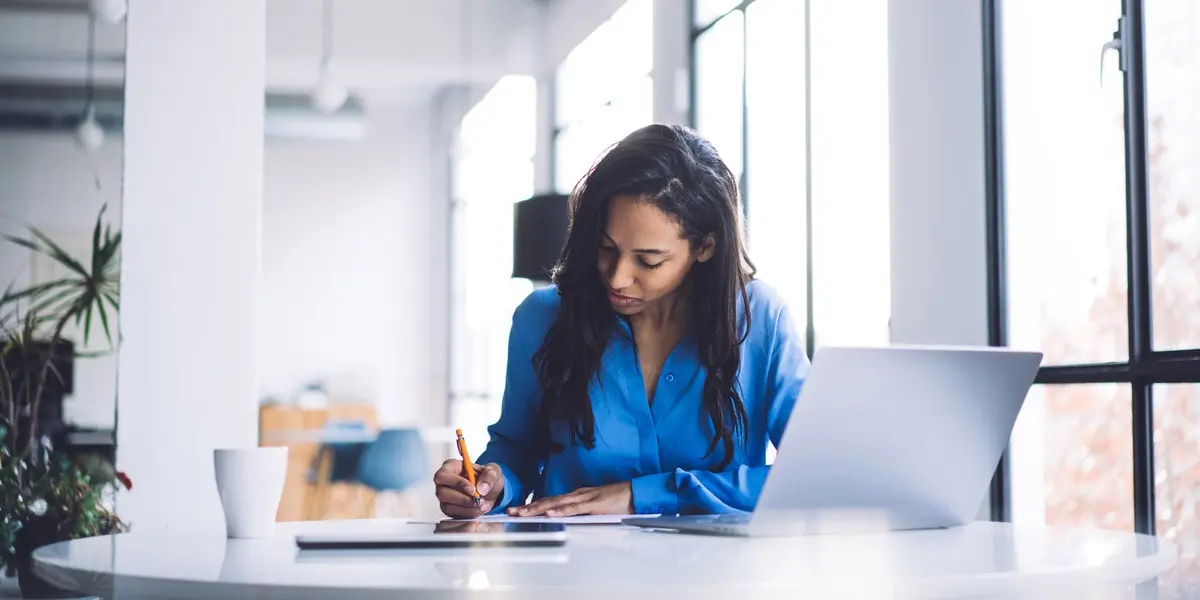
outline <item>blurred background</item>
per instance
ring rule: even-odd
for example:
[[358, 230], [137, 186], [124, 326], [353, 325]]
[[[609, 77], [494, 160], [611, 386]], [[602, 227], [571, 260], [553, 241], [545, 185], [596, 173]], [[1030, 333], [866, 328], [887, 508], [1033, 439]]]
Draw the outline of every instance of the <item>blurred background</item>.
[[[453, 430], [462, 427], [474, 455], [487, 448], [487, 427], [499, 415], [511, 312], [544, 278], [566, 231], [565, 197], [607, 146], [652, 121], [691, 124], [712, 141], [741, 181], [750, 248], [761, 278], [779, 289], [799, 318], [810, 352], [823, 344], [877, 345], [915, 340], [894, 330], [898, 292], [926, 285], [900, 276], [897, 246], [914, 243], [896, 210], [913, 211], [892, 193], [897, 161], [894, 97], [910, 90], [889, 65], [889, 3], [885, 0], [273, 0], [267, 1], [258, 368], [258, 443], [292, 448], [281, 520], [329, 519], [391, 514], [436, 515], [429, 474], [453, 449]], [[1026, 403], [1000, 478], [1005, 519], [1146, 531], [1150, 528], [1180, 543], [1183, 559], [1194, 562], [1200, 549], [1195, 490], [1200, 482], [1200, 372], [1188, 362], [1200, 346], [1200, 90], [1200, 5], [1190, 0], [1146, 1], [1146, 196], [1128, 199], [1128, 97], [1116, 55], [1097, 65], [1122, 9], [1119, 0], [985, 0], [984, 37], [995, 51], [967, 105], [988, 105], [990, 155], [979, 154], [978, 173], [988, 168], [989, 213], [945, 213], [945, 229], [980, 249], [962, 280], [953, 268], [922, 293], [979, 302], [976, 342], [1042, 349], [1047, 366]], [[32, 224], [86, 261], [100, 207], [116, 228], [121, 224], [124, 102], [125, 2], [78, 0], [0, 0], [0, 225], [13, 234]], [[113, 453], [118, 354], [74, 360], [73, 379], [48, 418], [80, 447]], [[15, 244], [0, 249], [0, 283], [50, 281], [60, 266]], [[1130, 237], [1129, 213], [1146, 215], [1145, 237]]]

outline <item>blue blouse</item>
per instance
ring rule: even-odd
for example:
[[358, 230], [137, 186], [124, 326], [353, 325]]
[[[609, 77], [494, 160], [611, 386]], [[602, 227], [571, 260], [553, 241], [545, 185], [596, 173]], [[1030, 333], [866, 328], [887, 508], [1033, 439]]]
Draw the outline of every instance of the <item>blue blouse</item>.
[[653, 403], [648, 402], [631, 332], [626, 322], [613, 314], [618, 323], [589, 392], [595, 417], [595, 447], [591, 451], [579, 443], [571, 444], [567, 426], [551, 428], [551, 437], [566, 449], [555, 454], [543, 439], [539, 417], [541, 393], [532, 358], [556, 317], [561, 303], [555, 287], [535, 291], [515, 310], [510, 338], [506, 382], [500, 419], [489, 428], [490, 442], [478, 462], [499, 464], [505, 477], [504, 491], [494, 513], [534, 497], [559, 495], [586, 487], [630, 480], [635, 514], [717, 513], [753, 511], [769, 468], [764, 461], [768, 439], [777, 446], [809, 367], [801, 336], [783, 300], [768, 285], [754, 280], [749, 286], [751, 329], [742, 349], [737, 381], [748, 416], [745, 444], [738, 444], [731, 465], [717, 472], [725, 451], [722, 444], [705, 457], [714, 429], [701, 401], [705, 376], [693, 338], [689, 335], [671, 352], [662, 368]]

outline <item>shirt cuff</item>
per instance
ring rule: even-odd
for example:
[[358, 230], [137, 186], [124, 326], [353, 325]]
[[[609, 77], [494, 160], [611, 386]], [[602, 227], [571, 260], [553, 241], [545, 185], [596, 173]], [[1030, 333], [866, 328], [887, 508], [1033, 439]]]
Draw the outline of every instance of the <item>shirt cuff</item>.
[[501, 498], [497, 502], [493, 509], [489, 514], [496, 514], [504, 512], [513, 502], [517, 492], [514, 488], [514, 485], [519, 485], [518, 480], [512, 472], [508, 468], [501, 464], [500, 467], [502, 474], [504, 484]]
[[675, 473], [668, 472], [638, 477], [631, 480], [632, 501], [635, 514], [678, 514], [680, 503], [676, 492]]

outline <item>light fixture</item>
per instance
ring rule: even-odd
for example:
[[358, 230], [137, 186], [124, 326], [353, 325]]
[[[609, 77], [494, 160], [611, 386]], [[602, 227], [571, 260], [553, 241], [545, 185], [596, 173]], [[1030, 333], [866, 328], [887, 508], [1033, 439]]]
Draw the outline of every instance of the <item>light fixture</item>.
[[332, 0], [324, 0], [322, 16], [323, 23], [322, 52], [319, 80], [316, 86], [312, 91], [310, 100], [314, 107], [327, 114], [335, 112], [343, 106], [349, 97], [349, 92], [347, 88], [333, 72], [332, 66], [333, 46], [333, 11]]
[[94, 66], [94, 51], [95, 15], [89, 15], [88, 24], [87, 74], [86, 87], [86, 105], [83, 118], [74, 131], [77, 145], [82, 149], [89, 152], [94, 151], [104, 144], [105, 132], [96, 118], [95, 109]]
[[90, 152], [95, 150], [103, 145], [105, 138], [105, 133], [95, 116], [94, 106], [90, 104], [88, 105], [85, 116], [75, 129], [75, 136], [77, 145], [82, 149]]
[[322, 66], [320, 81], [311, 93], [311, 100], [314, 107], [325, 113], [333, 113], [340, 109], [348, 99], [349, 93], [347, 89], [332, 72], [328, 67]]
[[128, 5], [127, 0], [90, 0], [89, 5], [91, 14], [103, 22], [110, 24], [116, 24], [122, 21], [126, 16], [128, 9]]

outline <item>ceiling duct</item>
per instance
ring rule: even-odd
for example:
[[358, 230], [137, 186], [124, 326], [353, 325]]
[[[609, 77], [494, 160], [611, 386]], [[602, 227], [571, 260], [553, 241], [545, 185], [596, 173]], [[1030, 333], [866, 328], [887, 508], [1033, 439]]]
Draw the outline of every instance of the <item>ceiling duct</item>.
[[[77, 84], [19, 81], [0, 81], [0, 131], [61, 132], [69, 136], [82, 119], [87, 103], [86, 86]], [[269, 139], [329, 140], [354, 141], [364, 139], [368, 133], [366, 110], [359, 98], [351, 96], [342, 107], [329, 114], [312, 107], [310, 95], [306, 93], [267, 93], [264, 100], [265, 118], [265, 136]], [[124, 116], [123, 89], [98, 83], [94, 93], [94, 106], [97, 120], [109, 135], [118, 136], [123, 128]]]

